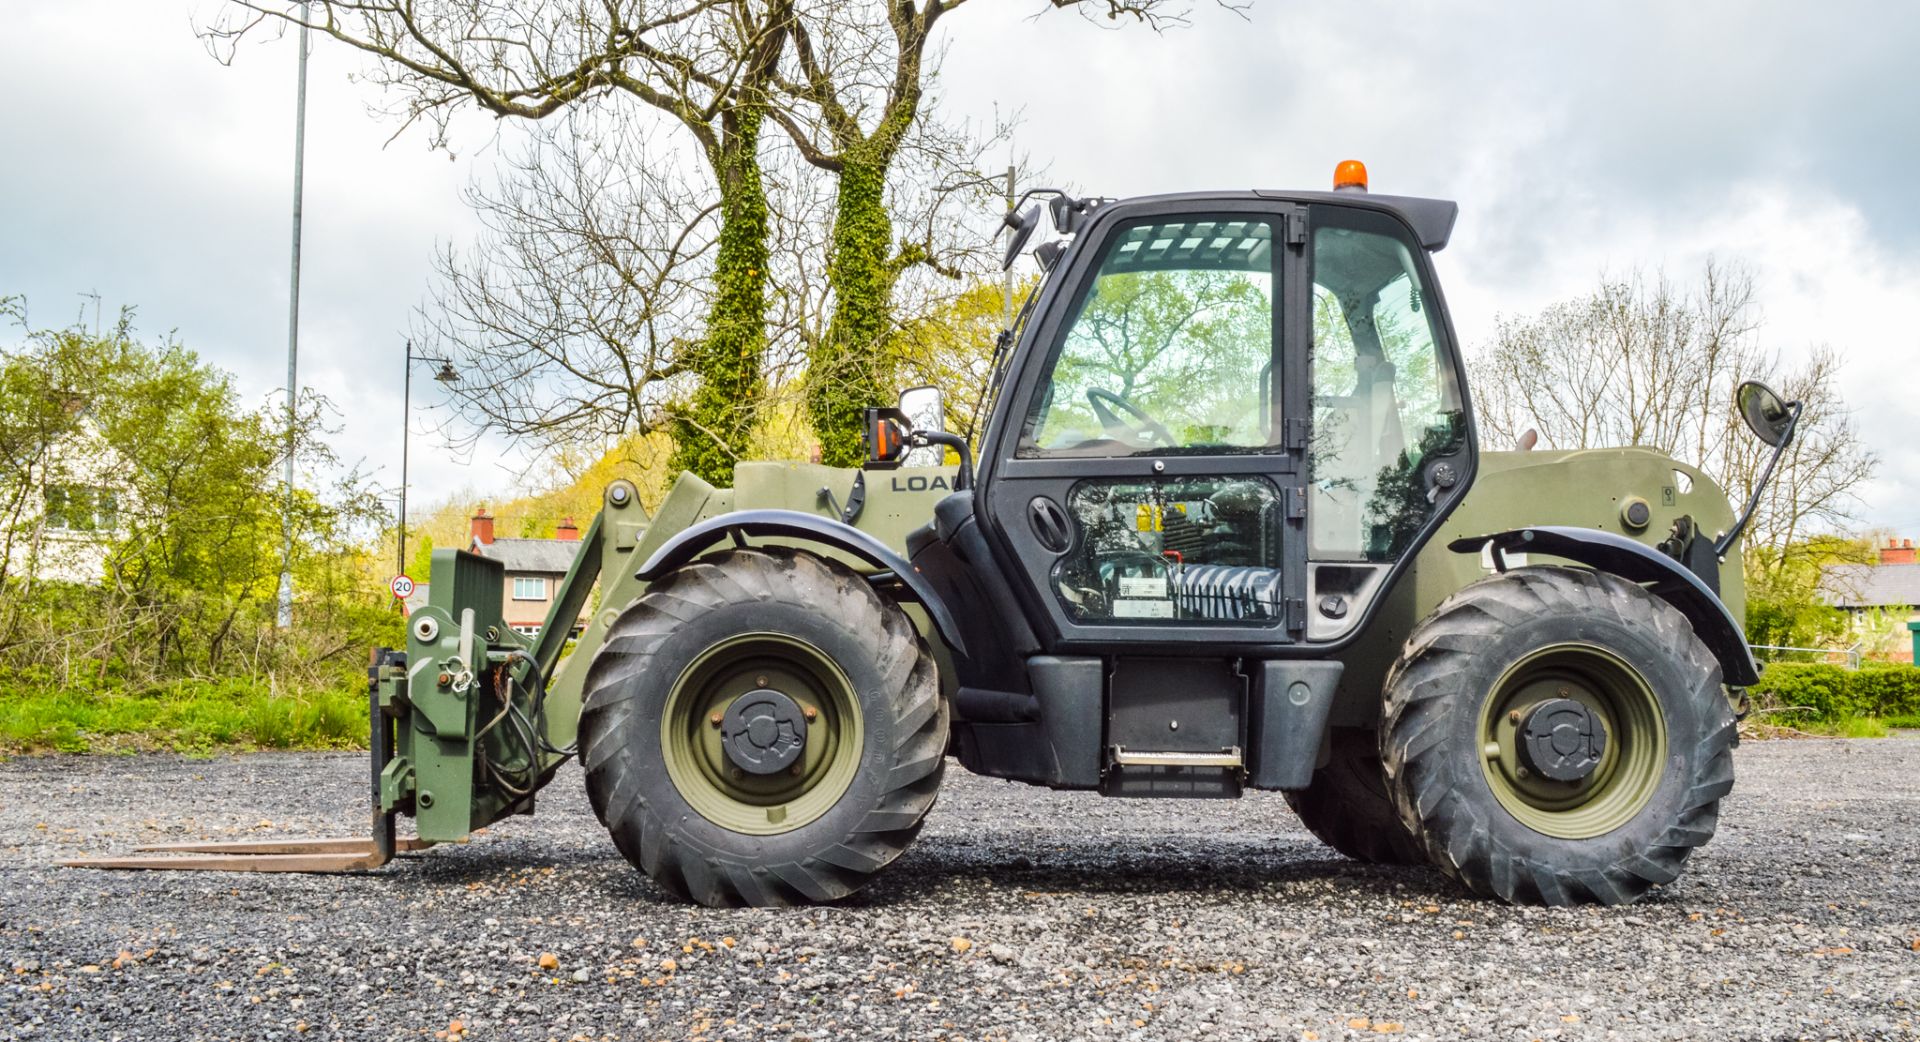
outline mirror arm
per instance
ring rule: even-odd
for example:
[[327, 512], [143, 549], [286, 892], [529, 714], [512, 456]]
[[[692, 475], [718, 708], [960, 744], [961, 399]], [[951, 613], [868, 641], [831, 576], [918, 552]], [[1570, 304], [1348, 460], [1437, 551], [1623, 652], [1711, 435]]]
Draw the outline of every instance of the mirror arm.
[[1713, 551], [1716, 558], [1723, 557], [1727, 551], [1740, 538], [1757, 508], [1760, 498], [1770, 482], [1776, 467], [1786, 448], [1792, 443], [1803, 408], [1801, 401], [1787, 403], [1792, 412], [1787, 428], [1762, 474], [1753, 489], [1744, 511], [1729, 530], [1714, 544]]
[[960, 466], [954, 482], [954, 491], [960, 491], [971, 487], [973, 470], [971, 450], [966, 440], [958, 435], [944, 432], [914, 430], [909, 436], [909, 442], [915, 447], [922, 447], [928, 445], [939, 445], [955, 449], [961, 458]]

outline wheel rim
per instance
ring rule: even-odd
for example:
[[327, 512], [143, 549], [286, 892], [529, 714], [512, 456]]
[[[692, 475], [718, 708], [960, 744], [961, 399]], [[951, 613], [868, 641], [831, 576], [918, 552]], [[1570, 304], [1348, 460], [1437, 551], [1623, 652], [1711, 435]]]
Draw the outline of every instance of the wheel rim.
[[[826, 653], [806, 641], [784, 634], [756, 631], [713, 644], [682, 671], [669, 691], [662, 718], [662, 752], [669, 778], [690, 808], [715, 825], [744, 834], [769, 835], [793, 831], [821, 817], [844, 795], [855, 777], [863, 744], [863, 724], [852, 681]], [[768, 726], [769, 718], [784, 720], [796, 709], [805, 723], [791, 729]], [[759, 714], [748, 735], [741, 734], [742, 706]], [[798, 751], [791, 749], [794, 733], [804, 734]]]
[[[1619, 656], [1594, 645], [1573, 643], [1549, 646], [1530, 653], [1506, 671], [1483, 704], [1477, 732], [1482, 773], [1498, 801], [1519, 823], [1547, 835], [1571, 840], [1601, 836], [1628, 823], [1644, 808], [1659, 785], [1667, 756], [1667, 733], [1658, 697], [1641, 674]], [[1526, 730], [1546, 712], [1591, 720], [1603, 736], [1604, 748], [1585, 762], [1583, 775], [1573, 780], [1557, 780], [1542, 773], [1540, 757], [1529, 746]]]

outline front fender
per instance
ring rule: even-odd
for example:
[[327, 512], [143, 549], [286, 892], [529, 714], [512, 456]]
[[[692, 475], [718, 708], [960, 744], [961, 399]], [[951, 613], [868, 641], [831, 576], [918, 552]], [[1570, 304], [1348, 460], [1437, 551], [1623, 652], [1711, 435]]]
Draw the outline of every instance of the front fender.
[[1490, 543], [1496, 570], [1507, 571], [1505, 552], [1537, 553], [1570, 560], [1648, 587], [1650, 592], [1667, 601], [1689, 619], [1699, 637], [1722, 664], [1724, 682], [1731, 687], [1746, 687], [1758, 682], [1759, 672], [1740, 625], [1715, 593], [1700, 578], [1673, 559], [1643, 544], [1616, 533], [1568, 526], [1540, 526], [1454, 540], [1448, 548], [1456, 552], [1477, 554]]
[[693, 560], [723, 538], [742, 541], [747, 537], [773, 537], [824, 546], [849, 554], [875, 567], [892, 572], [924, 608], [943, 641], [957, 656], [967, 653], [956, 621], [929, 581], [911, 563], [870, 534], [835, 520], [792, 510], [756, 509], [723, 514], [691, 526], [673, 536], [652, 555], [635, 575], [647, 583]]

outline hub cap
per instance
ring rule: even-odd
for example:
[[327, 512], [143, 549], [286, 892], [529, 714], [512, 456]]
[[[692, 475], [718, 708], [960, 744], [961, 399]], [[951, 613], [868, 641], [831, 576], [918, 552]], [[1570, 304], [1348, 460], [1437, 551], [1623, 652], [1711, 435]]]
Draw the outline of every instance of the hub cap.
[[1606, 744], [1606, 734], [1599, 716], [1584, 703], [1570, 698], [1554, 698], [1537, 704], [1525, 714], [1521, 727], [1521, 759], [1532, 771], [1554, 781], [1577, 782], [1592, 774], [1602, 760]]
[[727, 757], [734, 765], [751, 774], [770, 775], [787, 769], [798, 760], [805, 746], [807, 726], [803, 712], [793, 700], [781, 692], [762, 688], [748, 692], [733, 700], [724, 713], [721, 738]]
[[1488, 692], [1479, 720], [1482, 772], [1497, 801], [1519, 822], [1543, 834], [1566, 839], [1594, 839], [1626, 824], [1642, 810], [1660, 783], [1667, 759], [1667, 732], [1658, 696], [1635, 668], [1610, 651], [1590, 644], [1568, 643], [1539, 648], [1513, 665]]
[[848, 676], [825, 652], [806, 641], [783, 633], [746, 633], [714, 643], [687, 666], [668, 693], [661, 721], [661, 746], [666, 772], [684, 801], [703, 818], [725, 829], [751, 835], [772, 835], [796, 829], [823, 816], [845, 794], [857, 773], [864, 737], [858, 699]]

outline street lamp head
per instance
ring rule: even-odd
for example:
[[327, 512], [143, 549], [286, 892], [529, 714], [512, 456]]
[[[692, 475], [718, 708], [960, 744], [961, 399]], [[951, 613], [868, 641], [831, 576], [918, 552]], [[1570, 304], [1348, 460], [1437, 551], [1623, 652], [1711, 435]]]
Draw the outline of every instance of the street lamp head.
[[443, 360], [439, 371], [435, 374], [434, 379], [445, 384], [452, 384], [458, 382], [458, 376], [450, 362]]

